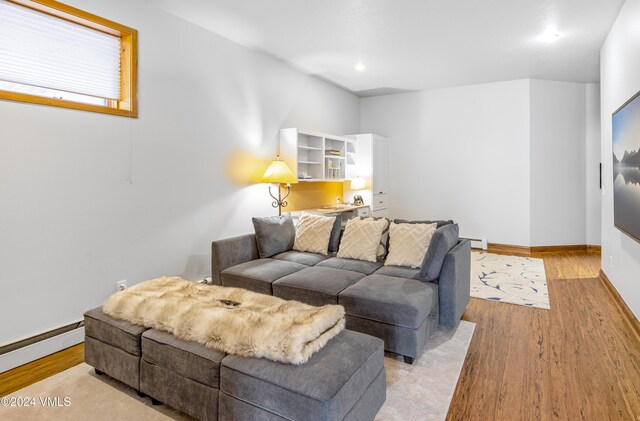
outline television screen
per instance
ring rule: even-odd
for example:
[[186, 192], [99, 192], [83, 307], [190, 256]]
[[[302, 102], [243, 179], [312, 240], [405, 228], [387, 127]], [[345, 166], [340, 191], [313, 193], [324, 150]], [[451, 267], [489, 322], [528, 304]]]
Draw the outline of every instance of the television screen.
[[640, 91], [615, 112], [612, 117], [613, 163], [614, 224], [619, 229], [636, 240], [640, 242]]

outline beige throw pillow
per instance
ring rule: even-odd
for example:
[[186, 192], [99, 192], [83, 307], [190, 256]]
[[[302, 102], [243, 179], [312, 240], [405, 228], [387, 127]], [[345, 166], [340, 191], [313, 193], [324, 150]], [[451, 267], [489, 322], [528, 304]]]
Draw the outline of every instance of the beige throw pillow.
[[409, 266], [407, 267], [417, 268], [421, 267], [432, 237], [437, 227], [437, 223], [429, 224], [400, 224], [392, 223], [389, 232], [389, 252], [384, 265]]
[[299, 220], [297, 225], [293, 249], [299, 251], [317, 253], [327, 255], [330, 237], [331, 233], [336, 217], [332, 217], [303, 213]]
[[372, 262], [376, 262], [378, 246], [380, 243], [383, 231], [388, 227], [388, 220], [384, 219], [375, 220], [371, 218], [362, 219], [356, 218], [348, 219], [338, 252], [337, 257], [364, 260]]

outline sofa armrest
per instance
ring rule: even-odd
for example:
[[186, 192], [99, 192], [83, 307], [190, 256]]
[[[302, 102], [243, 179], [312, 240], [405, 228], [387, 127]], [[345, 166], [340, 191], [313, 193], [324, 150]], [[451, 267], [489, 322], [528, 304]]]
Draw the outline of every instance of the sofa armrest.
[[470, 276], [471, 252], [470, 241], [465, 239], [459, 241], [457, 245], [446, 255], [439, 280], [439, 323], [441, 328], [450, 329], [457, 326], [465, 310], [470, 298]]
[[212, 282], [215, 285], [221, 285], [221, 272], [230, 267], [259, 258], [255, 234], [244, 235], [212, 242], [212, 272], [211, 270]]

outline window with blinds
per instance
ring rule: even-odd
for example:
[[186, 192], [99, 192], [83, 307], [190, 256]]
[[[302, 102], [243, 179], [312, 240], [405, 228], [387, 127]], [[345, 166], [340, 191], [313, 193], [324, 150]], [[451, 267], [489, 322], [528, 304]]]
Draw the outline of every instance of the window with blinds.
[[137, 34], [135, 30], [62, 4], [56, 1], [0, 0], [0, 98], [102, 112], [133, 117], [137, 116], [136, 70]]

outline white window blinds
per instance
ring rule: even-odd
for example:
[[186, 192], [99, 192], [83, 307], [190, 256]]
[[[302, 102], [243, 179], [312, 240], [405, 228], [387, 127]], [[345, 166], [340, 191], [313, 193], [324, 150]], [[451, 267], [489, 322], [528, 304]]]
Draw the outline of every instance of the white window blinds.
[[0, 80], [51, 89], [116, 100], [120, 100], [120, 38], [74, 23], [9, 2], [5, 0], [0, 0]]

